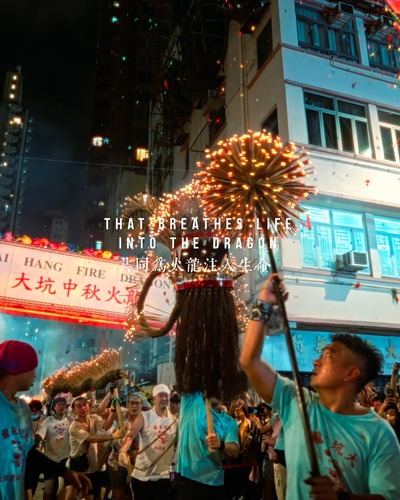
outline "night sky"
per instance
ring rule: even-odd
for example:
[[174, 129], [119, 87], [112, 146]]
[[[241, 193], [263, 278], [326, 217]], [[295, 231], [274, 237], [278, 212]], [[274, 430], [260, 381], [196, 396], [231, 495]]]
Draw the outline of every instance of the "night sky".
[[44, 210], [57, 210], [70, 217], [70, 241], [77, 244], [82, 223], [83, 200], [86, 164], [88, 157], [95, 77], [95, 63], [100, 0], [0, 0], [0, 88], [3, 93], [5, 73], [20, 64], [24, 78], [23, 106], [29, 108], [30, 116], [34, 118], [33, 138], [29, 156], [37, 159], [29, 161], [29, 173], [24, 205], [22, 232], [35, 237], [43, 236], [43, 222], [41, 215]]

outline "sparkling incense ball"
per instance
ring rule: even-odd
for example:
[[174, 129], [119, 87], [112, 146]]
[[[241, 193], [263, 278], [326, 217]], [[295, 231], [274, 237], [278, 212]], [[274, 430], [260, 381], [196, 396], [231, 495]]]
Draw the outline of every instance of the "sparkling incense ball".
[[[282, 237], [288, 232], [294, 233], [297, 229], [296, 221], [300, 212], [304, 212], [300, 206], [301, 201], [317, 191], [315, 187], [306, 185], [304, 181], [307, 176], [314, 172], [306, 151], [299, 148], [292, 142], [284, 145], [278, 137], [274, 137], [269, 133], [249, 131], [240, 137], [236, 135], [218, 143], [219, 148], [213, 152], [207, 151], [208, 164], [198, 163], [202, 171], [195, 175], [203, 184], [202, 202], [206, 208], [209, 216], [230, 218], [242, 221], [242, 228], [236, 225], [230, 234], [231, 237], [255, 236], [255, 216], [259, 219], [266, 230]], [[288, 219], [291, 223], [287, 224]]]

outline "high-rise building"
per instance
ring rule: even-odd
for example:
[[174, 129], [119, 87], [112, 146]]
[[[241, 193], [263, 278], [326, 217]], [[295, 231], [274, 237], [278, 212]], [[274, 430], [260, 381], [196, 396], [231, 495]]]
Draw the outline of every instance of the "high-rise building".
[[47, 211], [43, 214], [43, 218], [47, 221], [46, 228], [48, 230], [43, 233], [45, 236], [50, 230], [50, 241], [59, 242], [65, 242], [69, 241], [68, 236], [69, 222], [69, 218], [65, 216], [58, 212]]
[[32, 135], [33, 119], [29, 117], [29, 110], [22, 107], [23, 81], [21, 69], [18, 65], [13, 71], [7, 72], [2, 99], [0, 103], [0, 225], [0, 231], [10, 231], [16, 234], [20, 233], [21, 215], [27, 176], [27, 161], [26, 156], [29, 151]]
[[154, 97], [158, 95], [161, 85], [160, 71], [163, 53], [169, 37], [170, 0], [139, 1], [121, 0], [117, 1], [103, 0], [99, 25], [96, 80], [94, 96], [94, 106], [90, 156], [90, 163], [88, 167], [84, 238], [89, 245], [101, 240], [103, 247], [115, 249], [116, 236], [112, 230], [105, 231], [104, 217], [113, 218], [120, 216], [120, 207], [125, 197], [145, 189], [147, 180], [149, 107]]

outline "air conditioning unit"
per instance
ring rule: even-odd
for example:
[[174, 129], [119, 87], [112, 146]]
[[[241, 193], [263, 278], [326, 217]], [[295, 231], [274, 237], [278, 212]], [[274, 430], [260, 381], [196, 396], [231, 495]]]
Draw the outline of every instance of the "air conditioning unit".
[[395, 30], [394, 22], [395, 22], [393, 18], [389, 16], [381, 15], [377, 20], [367, 25], [366, 26], [366, 30], [367, 36], [371, 36], [376, 39], [380, 41], [385, 41], [390, 34]]
[[356, 272], [367, 268], [369, 264], [368, 263], [368, 254], [365, 252], [350, 251], [344, 254], [336, 256], [336, 267], [338, 271], [342, 271], [355, 273]]
[[354, 8], [352, 5], [342, 2], [338, 2], [335, 8], [327, 10], [327, 20], [330, 25], [336, 28], [342, 28], [346, 26], [354, 17]]

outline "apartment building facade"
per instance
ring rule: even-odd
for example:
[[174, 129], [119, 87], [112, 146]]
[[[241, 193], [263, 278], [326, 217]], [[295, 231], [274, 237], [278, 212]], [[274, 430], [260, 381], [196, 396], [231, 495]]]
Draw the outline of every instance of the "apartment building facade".
[[[400, 316], [398, 292], [400, 288], [400, 148], [399, 34], [394, 17], [383, 2], [348, 1], [340, 2], [278, 0], [274, 2], [256, 2], [246, 18], [238, 16], [231, 2], [229, 29], [223, 65], [223, 81], [216, 87], [208, 89], [185, 125], [187, 147], [175, 146], [172, 184], [177, 187], [188, 182], [196, 170], [196, 162], [204, 159], [204, 147], [216, 148], [218, 140], [251, 130], [265, 129], [308, 150], [316, 172], [307, 181], [318, 188], [318, 194], [303, 206], [309, 211], [302, 219], [298, 233], [280, 240], [277, 259], [291, 296], [287, 306], [300, 365], [306, 369], [328, 341], [330, 332], [347, 331], [360, 333], [380, 347], [385, 356], [385, 370], [389, 373], [400, 352], [395, 340]], [[249, 274], [250, 296], [261, 286], [263, 276], [255, 271]], [[289, 369], [287, 362], [278, 360], [284, 349], [277, 341], [273, 341], [279, 369]], [[257, 259], [264, 257], [261, 252], [252, 256]]]

